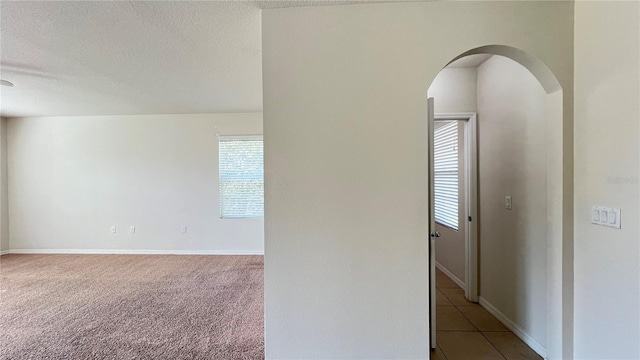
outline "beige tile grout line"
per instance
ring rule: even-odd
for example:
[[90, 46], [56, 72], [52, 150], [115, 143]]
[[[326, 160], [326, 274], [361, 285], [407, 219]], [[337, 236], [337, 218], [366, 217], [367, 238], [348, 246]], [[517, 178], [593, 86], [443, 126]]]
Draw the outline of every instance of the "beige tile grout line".
[[448, 360], [448, 358], [444, 351], [439, 344], [437, 344], [437, 348], [439, 348], [441, 353], [442, 353], [446, 360]]
[[[448, 360], [448, 358], [444, 351], [437, 341], [436, 339], [436, 346], [440, 351], [442, 353], [446, 360]], [[440, 291], [442, 294], [442, 295], [446, 297], [446, 295], [444, 295], [436, 283], [436, 291]], [[451, 304], [455, 306], [453, 303]], [[437, 308], [437, 303], [436, 306]]]
[[[491, 346], [495, 348], [502, 357], [506, 360], [507, 360], [507, 356], [498, 349], [490, 339], [485, 335], [483, 331], [476, 327], [473, 323], [463, 312], [459, 310], [459, 306], [458, 306], [454, 304], [454, 305], [463, 316], [464, 317], [470, 322], [487, 341]], [[513, 333], [511, 332], [513, 331], [510, 330], [506, 331], [492, 331], [495, 332], [506, 332]], [[491, 331], [486, 331], [489, 332]]]
[[488, 342], [495, 348], [498, 352], [505, 360], [507, 359], [506, 355], [501, 352], [486, 336], [481, 330], [480, 333], [487, 341]]
[[[468, 332], [479, 332], [484, 339], [503, 357], [503, 359], [507, 360], [507, 359], [506, 355], [501, 352], [485, 335], [459, 308], [461, 307], [454, 303], [445, 293], [441, 291], [442, 295], [444, 295], [451, 303], [455, 309], [477, 330], [475, 331], [465, 331]], [[447, 360], [449, 359], [446, 355], [446, 354], [442, 348], [440, 348], [441, 351]], [[436, 289], [438, 290], [440, 289], [436, 284]], [[439, 347], [440, 347], [439, 344], [435, 344]]]

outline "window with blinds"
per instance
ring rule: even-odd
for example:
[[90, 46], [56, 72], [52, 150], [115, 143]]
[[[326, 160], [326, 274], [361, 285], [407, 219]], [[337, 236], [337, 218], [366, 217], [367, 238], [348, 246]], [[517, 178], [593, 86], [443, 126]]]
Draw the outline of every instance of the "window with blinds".
[[244, 136], [224, 137], [220, 136], [219, 141], [219, 182], [221, 218], [247, 218], [264, 216], [264, 188], [263, 143], [262, 136]]
[[459, 177], [458, 156], [458, 122], [452, 121], [434, 130], [434, 188], [435, 216], [436, 222], [451, 228], [458, 230], [459, 226], [458, 181]]

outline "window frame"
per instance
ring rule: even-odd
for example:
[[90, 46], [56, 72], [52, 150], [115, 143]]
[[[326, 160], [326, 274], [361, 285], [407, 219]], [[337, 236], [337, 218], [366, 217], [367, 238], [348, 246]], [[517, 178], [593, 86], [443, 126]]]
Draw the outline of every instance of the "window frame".
[[263, 204], [263, 208], [262, 215], [250, 216], [223, 216], [223, 198], [221, 190], [222, 190], [221, 169], [221, 158], [220, 143], [226, 141], [261, 141], [263, 148], [263, 177], [262, 181], [263, 185], [263, 199], [264, 197], [264, 136], [261, 134], [251, 134], [249, 135], [217, 135], [218, 155], [218, 161], [217, 165], [218, 175], [218, 191], [219, 205], [218, 210], [220, 219], [228, 220], [241, 219], [259, 219], [264, 218], [264, 201]]

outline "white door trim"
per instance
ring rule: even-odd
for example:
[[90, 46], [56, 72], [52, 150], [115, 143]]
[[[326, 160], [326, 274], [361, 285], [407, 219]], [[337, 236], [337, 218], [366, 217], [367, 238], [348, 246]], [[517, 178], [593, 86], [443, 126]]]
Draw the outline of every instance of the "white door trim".
[[467, 113], [439, 113], [434, 115], [435, 121], [442, 121], [451, 120], [464, 121], [465, 151], [464, 171], [465, 177], [465, 215], [467, 223], [465, 227], [465, 287], [464, 285], [465, 297], [472, 302], [478, 302], [478, 188], [478, 170], [477, 131], [477, 118], [476, 113], [469, 112]]
[[429, 201], [428, 205], [429, 211], [429, 216], [428, 220], [429, 226], [429, 258], [428, 265], [430, 278], [429, 285], [429, 294], [430, 302], [429, 306], [430, 322], [430, 345], [431, 349], [435, 349], [437, 345], [436, 334], [436, 318], [437, 314], [436, 309], [436, 276], [435, 239], [437, 232], [435, 228], [434, 195], [434, 129], [435, 122], [434, 113], [434, 98], [430, 97], [427, 100], [427, 142], [428, 146], [427, 151], [428, 187], [428, 195]]

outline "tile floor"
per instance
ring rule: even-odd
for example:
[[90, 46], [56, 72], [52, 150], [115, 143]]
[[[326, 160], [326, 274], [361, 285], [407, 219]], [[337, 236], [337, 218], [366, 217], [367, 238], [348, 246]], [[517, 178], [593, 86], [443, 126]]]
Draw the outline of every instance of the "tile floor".
[[484, 359], [491, 360], [495, 359], [504, 360], [542, 360], [542, 358], [524, 343], [499, 321], [483, 308], [477, 304], [469, 302], [464, 298], [464, 292], [449, 278], [438, 269], [436, 275], [437, 298], [436, 299], [437, 311], [436, 315], [437, 327], [437, 347], [432, 353], [432, 359], [439, 360], [465, 360]]

